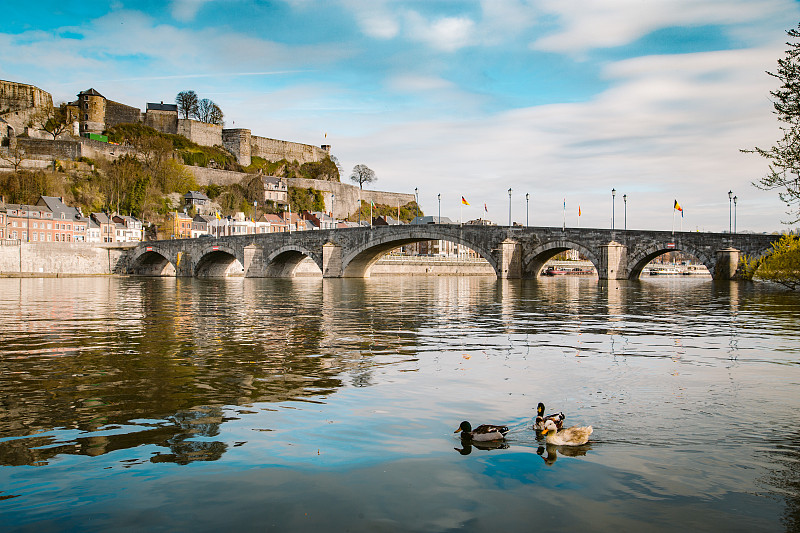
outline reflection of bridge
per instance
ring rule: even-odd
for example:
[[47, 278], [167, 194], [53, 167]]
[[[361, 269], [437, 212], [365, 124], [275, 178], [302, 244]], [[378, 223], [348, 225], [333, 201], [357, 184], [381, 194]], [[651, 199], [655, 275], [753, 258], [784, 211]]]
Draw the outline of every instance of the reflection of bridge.
[[593, 263], [601, 279], [636, 279], [646, 264], [659, 255], [673, 251], [681, 251], [693, 255], [709, 269], [715, 279], [730, 279], [736, 274], [740, 254], [756, 258], [771, 250], [771, 243], [779, 238], [775, 235], [735, 234], [651, 231], [615, 231], [604, 229], [522, 227], [455, 225], [402, 225], [362, 228], [295, 232], [146, 242], [127, 252], [117, 265], [117, 273], [155, 276], [174, 275], [178, 276], [223, 277], [237, 260], [243, 266], [246, 277], [291, 277], [300, 262], [308, 257], [319, 267], [324, 277], [368, 277], [372, 265], [385, 253], [400, 246], [425, 240], [446, 240], [469, 247], [487, 260], [500, 278], [535, 277], [548, 259], [565, 250], [576, 249]]

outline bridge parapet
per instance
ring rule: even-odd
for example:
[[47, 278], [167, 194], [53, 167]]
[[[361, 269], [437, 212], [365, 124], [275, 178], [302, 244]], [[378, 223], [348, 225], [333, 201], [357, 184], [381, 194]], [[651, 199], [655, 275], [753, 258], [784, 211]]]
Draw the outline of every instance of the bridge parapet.
[[704, 264], [717, 279], [729, 279], [736, 275], [739, 256], [758, 257], [771, 250], [771, 243], [779, 239], [778, 235], [733, 235], [716, 233], [643, 231], [639, 230], [619, 231], [591, 228], [568, 228], [438, 225], [402, 225], [296, 232], [146, 242], [127, 252], [119, 264], [119, 271], [139, 275], [223, 276], [230, 273], [230, 267], [238, 260], [246, 277], [281, 277], [293, 275], [301, 261], [310, 258], [319, 268], [324, 277], [368, 277], [371, 266], [385, 253], [402, 245], [428, 240], [447, 240], [470, 248], [484, 258], [494, 269], [498, 278], [509, 279], [537, 276], [547, 260], [564, 250], [576, 249], [595, 265], [600, 279], [637, 279], [645, 265], [654, 258], [669, 251], [683, 251], [693, 255]]

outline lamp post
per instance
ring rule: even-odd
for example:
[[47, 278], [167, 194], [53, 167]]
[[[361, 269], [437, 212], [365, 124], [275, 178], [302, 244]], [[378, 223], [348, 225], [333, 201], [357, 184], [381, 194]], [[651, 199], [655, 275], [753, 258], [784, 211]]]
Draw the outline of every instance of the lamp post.
[[736, 207], [737, 203], [737, 196], [734, 196], [733, 199], [734, 210], [733, 229], [734, 234], [738, 233], [737, 232], [737, 223], [736, 225], [737, 220], [736, 211], [737, 211]]
[[508, 225], [512, 227], [512, 188], [508, 188], [509, 204], [509, 221]]
[[624, 210], [624, 231], [628, 230], [627, 229], [627, 194], [623, 194]]
[[731, 205], [732, 197], [732, 192], [730, 189], [728, 193], [729, 203], [729, 234], [732, 233], [732, 203]]
[[415, 192], [415, 197], [416, 209], [415, 209], [417, 218], [419, 215], [419, 202], [418, 189], [416, 186], [414, 190]]
[[525, 199], [526, 197], [526, 226], [529, 226], [529, 204], [530, 194], [526, 193]]
[[331, 217], [333, 220], [333, 229], [337, 228], [336, 227], [335, 208], [335, 193], [331, 195]]
[[613, 187], [611, 192], [612, 194], [612, 232], [615, 228], [615, 199], [616, 191]]
[[441, 222], [441, 193], [437, 194], [438, 204], [438, 216], [437, 223], [440, 224]]

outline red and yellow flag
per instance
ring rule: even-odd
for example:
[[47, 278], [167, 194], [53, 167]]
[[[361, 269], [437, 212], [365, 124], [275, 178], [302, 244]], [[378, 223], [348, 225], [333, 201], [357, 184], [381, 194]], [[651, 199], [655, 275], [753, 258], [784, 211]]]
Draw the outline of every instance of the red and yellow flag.
[[683, 210], [679, 203], [678, 203], [676, 199], [674, 202], [674, 209], [678, 211], [683, 212]]
[[470, 205], [468, 201], [462, 196], [461, 201], [462, 204], [465, 205]]
[[579, 218], [581, 215], [581, 208], [579, 204], [578, 213]]

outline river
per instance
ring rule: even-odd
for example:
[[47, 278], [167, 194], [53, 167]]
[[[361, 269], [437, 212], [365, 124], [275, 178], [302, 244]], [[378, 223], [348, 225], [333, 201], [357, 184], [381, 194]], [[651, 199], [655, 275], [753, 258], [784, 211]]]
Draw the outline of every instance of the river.
[[[637, 531], [797, 531], [800, 527], [800, 304], [798, 295], [764, 285], [688, 277], [619, 282], [580, 277], [510, 281], [473, 277], [387, 277], [367, 279], [233, 279], [215, 280], [152, 278], [0, 279], [0, 531], [420, 531]], [[567, 416], [566, 424], [593, 425], [591, 443], [578, 448], [545, 446], [530, 428], [539, 401]], [[509, 425], [506, 442], [493, 448], [463, 445], [454, 431], [462, 420]]]

